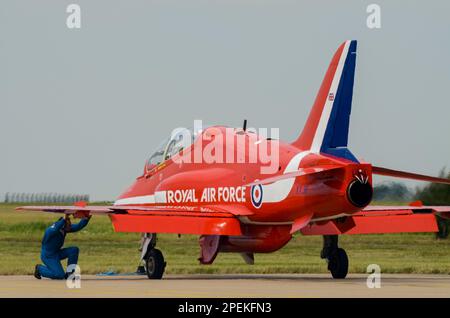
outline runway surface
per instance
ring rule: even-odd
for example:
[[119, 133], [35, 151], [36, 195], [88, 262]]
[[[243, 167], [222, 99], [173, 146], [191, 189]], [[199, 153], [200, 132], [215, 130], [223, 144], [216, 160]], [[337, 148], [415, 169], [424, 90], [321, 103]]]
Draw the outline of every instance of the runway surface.
[[83, 275], [81, 281], [81, 289], [68, 289], [65, 281], [38, 280], [31, 276], [0, 276], [0, 297], [195, 297], [226, 297], [248, 298], [257, 297], [265, 298], [284, 297], [374, 297], [450, 297], [450, 275], [404, 275], [382, 274], [381, 279], [381, 288], [368, 288], [366, 283], [367, 275], [350, 275], [344, 280], [332, 280], [329, 275], [316, 274], [284, 274], [276, 275], [272, 274], [262, 275], [168, 275], [162, 280], [150, 280], [143, 276], [107, 276]]

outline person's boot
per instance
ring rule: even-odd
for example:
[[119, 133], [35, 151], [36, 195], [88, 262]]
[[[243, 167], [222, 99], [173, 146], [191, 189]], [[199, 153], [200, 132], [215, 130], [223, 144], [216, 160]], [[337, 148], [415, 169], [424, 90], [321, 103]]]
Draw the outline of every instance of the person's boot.
[[41, 275], [40, 275], [38, 267], [40, 265], [38, 264], [35, 265], [34, 277], [37, 279], [41, 279]]

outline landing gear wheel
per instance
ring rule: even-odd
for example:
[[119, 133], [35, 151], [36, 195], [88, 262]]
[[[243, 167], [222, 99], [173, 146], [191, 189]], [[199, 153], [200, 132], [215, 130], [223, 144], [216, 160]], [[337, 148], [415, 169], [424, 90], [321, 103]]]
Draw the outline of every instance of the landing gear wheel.
[[328, 269], [331, 273], [333, 278], [338, 279], [344, 279], [346, 276], [348, 272], [348, 258], [346, 253], [344, 249], [340, 248], [339, 247], [331, 258], [328, 263]]
[[164, 259], [163, 255], [161, 251], [157, 249], [151, 249], [148, 253], [146, 259], [146, 272], [149, 279], [161, 279], [165, 270], [166, 263]]
[[436, 238], [441, 239], [446, 239], [449, 235], [449, 226], [450, 222], [448, 220], [441, 217], [440, 216], [436, 216], [437, 223], [438, 227], [438, 231], [436, 234]]

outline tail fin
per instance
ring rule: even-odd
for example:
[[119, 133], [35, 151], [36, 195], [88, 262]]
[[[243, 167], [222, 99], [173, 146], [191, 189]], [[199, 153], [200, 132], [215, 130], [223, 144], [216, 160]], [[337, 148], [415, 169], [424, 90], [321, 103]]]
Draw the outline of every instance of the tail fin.
[[354, 40], [342, 43], [334, 55], [323, 81], [302, 133], [297, 140], [293, 142], [293, 145], [303, 150], [310, 150], [313, 152], [324, 153], [358, 162], [351, 152], [347, 148], [349, 126], [353, 89], [357, 42]]

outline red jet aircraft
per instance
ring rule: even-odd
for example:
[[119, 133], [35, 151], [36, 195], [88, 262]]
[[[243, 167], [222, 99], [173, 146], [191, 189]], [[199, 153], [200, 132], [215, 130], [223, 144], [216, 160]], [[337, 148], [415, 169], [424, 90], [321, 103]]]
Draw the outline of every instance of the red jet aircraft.
[[[199, 261], [203, 264], [212, 264], [219, 251], [240, 253], [248, 264], [254, 263], [254, 253], [271, 253], [285, 246], [298, 231], [305, 235], [323, 235], [321, 258], [326, 259], [329, 270], [334, 278], [345, 278], [348, 271], [348, 259], [345, 251], [338, 246], [338, 236], [342, 234], [392, 233], [407, 232], [434, 232], [438, 230], [435, 214], [449, 218], [450, 206], [368, 206], [372, 198], [372, 174], [450, 184], [450, 180], [377, 167], [357, 159], [347, 147], [356, 55], [356, 41], [347, 41], [340, 45], [332, 59], [304, 128], [297, 140], [287, 143], [258, 135], [245, 128], [228, 130], [222, 126], [209, 127], [193, 135], [190, 145], [180, 144], [181, 134], [174, 133], [147, 161], [142, 175], [110, 206], [87, 206], [83, 203], [72, 206], [25, 206], [17, 209], [72, 214], [79, 216], [93, 214], [108, 214], [116, 231], [146, 233], [142, 255], [149, 279], [161, 279], [166, 265], [161, 251], [156, 248], [156, 233], [199, 234], [200, 254]], [[254, 145], [268, 149], [275, 144], [279, 157], [276, 171], [269, 176], [261, 173], [262, 161], [258, 159], [256, 163], [248, 163], [250, 154], [246, 151]], [[210, 151], [213, 143], [216, 151], [230, 152], [234, 162], [182, 162], [179, 157]], [[235, 149], [229, 145], [240, 145]]]

